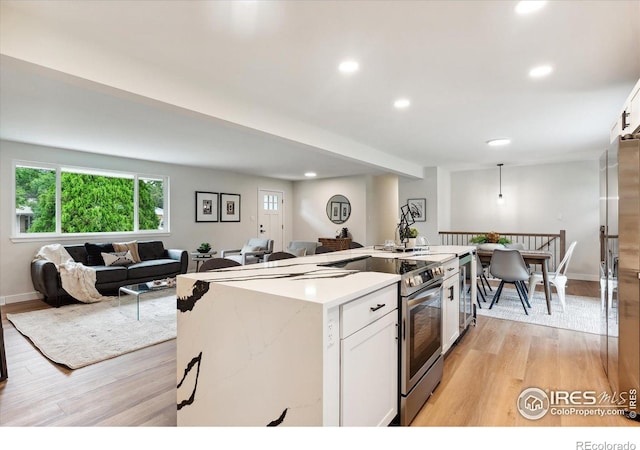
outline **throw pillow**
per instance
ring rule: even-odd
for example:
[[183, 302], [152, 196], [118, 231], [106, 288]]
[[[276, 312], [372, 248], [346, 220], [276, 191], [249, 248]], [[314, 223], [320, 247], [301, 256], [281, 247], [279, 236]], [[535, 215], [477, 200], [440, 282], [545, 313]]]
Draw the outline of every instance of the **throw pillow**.
[[127, 266], [134, 263], [130, 250], [125, 252], [101, 253], [101, 255], [107, 266]]
[[85, 248], [87, 252], [87, 266], [101, 266], [106, 264], [102, 257], [101, 253], [111, 253], [115, 251], [113, 245], [109, 243], [105, 244], [99, 244], [85, 243]]
[[253, 252], [261, 250], [261, 247], [257, 246], [254, 246], [244, 245], [241, 250], [242, 255], [243, 254], [249, 252]]
[[134, 239], [134, 241], [119, 243], [113, 243], [114, 251], [117, 252], [123, 252], [130, 251], [132, 259], [134, 263], [138, 263], [142, 261], [139, 255], [138, 248], [138, 243]]
[[306, 253], [307, 249], [303, 247], [299, 248], [288, 248], [287, 247], [286, 252], [291, 254], [297, 257], [306, 256]]

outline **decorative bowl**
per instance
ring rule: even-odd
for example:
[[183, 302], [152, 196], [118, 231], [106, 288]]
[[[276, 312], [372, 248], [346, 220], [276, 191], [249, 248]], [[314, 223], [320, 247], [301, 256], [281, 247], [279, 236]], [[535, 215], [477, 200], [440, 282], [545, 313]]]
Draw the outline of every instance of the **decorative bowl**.
[[506, 247], [502, 244], [496, 243], [482, 243], [484, 244], [479, 244], [478, 247], [481, 250], [489, 250], [502, 249]]

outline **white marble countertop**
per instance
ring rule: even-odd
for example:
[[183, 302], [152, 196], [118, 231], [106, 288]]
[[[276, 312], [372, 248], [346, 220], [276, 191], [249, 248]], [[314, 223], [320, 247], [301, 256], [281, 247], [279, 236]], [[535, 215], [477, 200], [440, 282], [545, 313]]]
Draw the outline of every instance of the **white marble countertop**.
[[368, 247], [263, 263], [235, 267], [216, 271], [192, 273], [179, 276], [196, 280], [205, 280], [229, 286], [321, 304], [328, 308], [347, 302], [392, 284], [401, 280], [399, 275], [374, 272], [360, 272], [332, 267], [324, 267], [319, 264], [367, 255], [375, 257], [427, 260], [444, 262], [475, 249], [474, 247], [431, 246], [429, 252], [391, 252]]
[[431, 245], [428, 254], [452, 254], [456, 256], [460, 256], [469, 253], [474, 252], [478, 249], [474, 246], [459, 246]]

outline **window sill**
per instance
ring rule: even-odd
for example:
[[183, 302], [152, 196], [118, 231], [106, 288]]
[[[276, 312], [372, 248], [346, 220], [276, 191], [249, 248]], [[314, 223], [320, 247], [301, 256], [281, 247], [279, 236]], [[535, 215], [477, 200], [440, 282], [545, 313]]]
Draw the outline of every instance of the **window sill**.
[[149, 238], [164, 237], [172, 236], [169, 231], [148, 231], [146, 232], [103, 233], [90, 233], [64, 234], [44, 233], [36, 235], [26, 235], [12, 236], [10, 239], [12, 243], [45, 242], [67, 242], [85, 240], [108, 242], [114, 241], [137, 240]]

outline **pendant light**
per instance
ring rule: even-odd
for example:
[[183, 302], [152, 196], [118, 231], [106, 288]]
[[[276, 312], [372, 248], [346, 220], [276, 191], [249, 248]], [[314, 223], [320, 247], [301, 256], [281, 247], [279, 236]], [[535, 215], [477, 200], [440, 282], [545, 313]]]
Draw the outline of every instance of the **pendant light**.
[[498, 205], [502, 205], [504, 204], [504, 200], [501, 189], [501, 170], [503, 165], [504, 164], [500, 163], [496, 165], [499, 167], [499, 194], [497, 199], [497, 203]]

